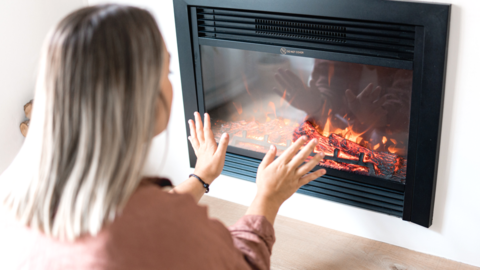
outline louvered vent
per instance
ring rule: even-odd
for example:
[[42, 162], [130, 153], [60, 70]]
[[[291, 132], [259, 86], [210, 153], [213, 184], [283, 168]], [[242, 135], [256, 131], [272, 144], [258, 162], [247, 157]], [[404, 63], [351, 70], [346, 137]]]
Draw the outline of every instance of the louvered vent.
[[341, 43], [346, 43], [345, 39], [339, 39], [342, 38], [346, 38], [345, 27], [314, 24], [289, 22], [273, 20], [255, 19], [257, 32], [255, 33], [273, 36], [301, 39], [305, 39]]
[[406, 60], [413, 60], [415, 28], [411, 26], [356, 21], [318, 17], [311, 18], [279, 14], [241, 11], [221, 9], [213, 9], [197, 8], [197, 22], [199, 38], [231, 40], [298, 48], [325, 50], [329, 51]]
[[[343, 203], [362, 208], [380, 212], [400, 217], [402, 218], [404, 201], [404, 192], [374, 186], [338, 178], [331, 176], [324, 176], [313, 181], [299, 189], [298, 192], [303, 194], [338, 202]], [[250, 181], [255, 182], [257, 169], [261, 161], [260, 160], [227, 152], [224, 168], [222, 174]]]

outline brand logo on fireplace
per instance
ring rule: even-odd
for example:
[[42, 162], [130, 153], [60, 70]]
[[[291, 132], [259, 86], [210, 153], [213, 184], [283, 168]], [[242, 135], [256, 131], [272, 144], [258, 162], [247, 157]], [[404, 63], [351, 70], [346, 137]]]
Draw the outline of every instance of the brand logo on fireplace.
[[280, 50], [280, 53], [284, 55], [289, 54], [287, 53], [294, 54], [304, 54], [304, 51], [288, 50], [284, 47], [283, 46]]

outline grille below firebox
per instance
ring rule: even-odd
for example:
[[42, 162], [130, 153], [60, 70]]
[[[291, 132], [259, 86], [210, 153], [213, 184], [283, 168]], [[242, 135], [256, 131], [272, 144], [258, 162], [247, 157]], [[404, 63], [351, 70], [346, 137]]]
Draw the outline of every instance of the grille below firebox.
[[[403, 212], [404, 196], [404, 192], [383, 188], [326, 175], [313, 181], [299, 189], [298, 193], [309, 195], [363, 208], [401, 217]], [[261, 160], [243, 156], [227, 152], [224, 168], [222, 174], [253, 182], [256, 182], [256, 172]]]

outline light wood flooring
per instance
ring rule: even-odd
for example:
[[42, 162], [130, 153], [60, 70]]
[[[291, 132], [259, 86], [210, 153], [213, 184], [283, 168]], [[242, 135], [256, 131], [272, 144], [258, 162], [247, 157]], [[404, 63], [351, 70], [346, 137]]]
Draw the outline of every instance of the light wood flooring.
[[[282, 216], [278, 216], [274, 225], [277, 240], [274, 246], [271, 261], [271, 270], [308, 270], [313, 269], [338, 270], [342, 269], [357, 270], [416, 270], [423, 269], [428, 270], [432, 269], [445, 270], [455, 269], [468, 270], [480, 270], [479, 268], [456, 262], [442, 258], [413, 251], [396, 246], [344, 233]], [[210, 216], [218, 219], [228, 226], [232, 225], [248, 210], [245, 206], [205, 195], [199, 203], [208, 206]]]

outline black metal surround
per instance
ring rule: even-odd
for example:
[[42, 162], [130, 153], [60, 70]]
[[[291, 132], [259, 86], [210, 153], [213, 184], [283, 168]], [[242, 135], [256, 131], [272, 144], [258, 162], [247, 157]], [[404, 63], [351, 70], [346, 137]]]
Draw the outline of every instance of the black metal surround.
[[[280, 48], [301, 49], [307, 57], [409, 69], [414, 69], [408, 152], [408, 164], [406, 184], [329, 169], [327, 175], [302, 188], [298, 192], [401, 217], [405, 220], [427, 227], [432, 223], [441, 128], [450, 12], [450, 5], [377, 0], [261, 0], [257, 1], [235, 0], [174, 0], [174, 5], [185, 114], [188, 118], [196, 111], [205, 112], [199, 45], [206, 45], [275, 53], [280, 53]], [[224, 174], [255, 182], [256, 167], [263, 154], [229, 146]], [[235, 22], [229, 21], [227, 16], [237, 16], [244, 25], [257, 24], [256, 28], [244, 27], [233, 32]], [[325, 25], [326, 29], [308, 32], [308, 22]], [[369, 36], [370, 31], [380, 31], [385, 40], [372, 40]], [[194, 167], [196, 160], [193, 150], [189, 144], [190, 165]], [[211, 19], [212, 12], [217, 16], [217, 21]]]

